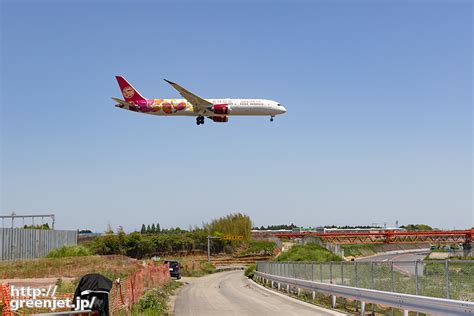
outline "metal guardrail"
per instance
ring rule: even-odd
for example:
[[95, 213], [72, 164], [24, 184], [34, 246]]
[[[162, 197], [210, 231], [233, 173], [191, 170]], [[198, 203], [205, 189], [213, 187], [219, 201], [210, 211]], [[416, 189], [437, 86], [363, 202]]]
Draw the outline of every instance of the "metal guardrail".
[[406, 316], [409, 311], [413, 311], [437, 314], [438, 315], [449, 315], [474, 314], [474, 303], [447, 299], [404, 294], [339, 285], [330, 284], [273, 275], [266, 273], [255, 271], [255, 276], [265, 282], [269, 281], [278, 283], [278, 289], [283, 284], [287, 285], [287, 289], [289, 292], [289, 286], [306, 289], [315, 292], [321, 292], [333, 296], [333, 307], [335, 307], [336, 297], [343, 297], [359, 301], [361, 302], [361, 314], [363, 315], [365, 311], [365, 303], [373, 303], [388, 306], [395, 308], [404, 310]]
[[474, 274], [474, 260], [424, 260], [422, 261], [382, 261], [360, 262], [356, 261], [320, 262], [257, 262], [257, 271], [283, 277], [361, 288], [398, 293], [474, 302], [474, 278], [470, 277]]

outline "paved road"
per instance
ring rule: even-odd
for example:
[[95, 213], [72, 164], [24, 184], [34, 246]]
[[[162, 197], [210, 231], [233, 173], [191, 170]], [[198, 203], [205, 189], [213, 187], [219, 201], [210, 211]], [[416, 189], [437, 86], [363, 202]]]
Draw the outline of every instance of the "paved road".
[[391, 261], [389, 260], [396, 261], [413, 261], [420, 260], [424, 259], [429, 252], [429, 251], [425, 250], [421, 250], [421, 251], [407, 253], [389, 254], [381, 254], [368, 257], [361, 258], [355, 260], [365, 262], [369, 261]]
[[333, 311], [324, 309], [286, 296], [260, 287], [244, 276], [242, 270], [223, 272], [213, 274], [199, 278], [185, 278], [181, 279], [186, 283], [182, 287], [175, 302], [174, 312], [176, 316], [185, 315], [345, 315]]
[[[429, 252], [429, 250], [421, 250], [416, 252], [393, 254], [383, 254], [362, 258], [355, 260], [363, 262], [374, 261], [394, 261], [394, 270], [404, 273], [412, 275], [416, 274], [415, 273], [415, 266], [414, 262], [418, 260], [423, 260]], [[421, 266], [418, 267], [421, 269]], [[418, 271], [421, 273], [421, 270]]]

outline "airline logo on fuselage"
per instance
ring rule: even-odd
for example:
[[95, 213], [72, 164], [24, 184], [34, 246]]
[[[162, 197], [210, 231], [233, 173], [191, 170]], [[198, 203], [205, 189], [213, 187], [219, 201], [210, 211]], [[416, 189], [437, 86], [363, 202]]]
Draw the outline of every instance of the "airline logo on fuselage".
[[132, 98], [134, 96], [135, 92], [133, 88], [129, 86], [125, 87], [122, 91], [123, 96], [126, 98]]

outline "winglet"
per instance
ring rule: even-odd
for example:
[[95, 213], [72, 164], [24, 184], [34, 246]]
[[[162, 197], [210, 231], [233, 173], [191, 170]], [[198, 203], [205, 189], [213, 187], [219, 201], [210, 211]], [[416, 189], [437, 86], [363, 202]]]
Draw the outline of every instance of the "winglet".
[[172, 85], [175, 84], [177, 84], [173, 82], [166, 79], [163, 79], [163, 80]]

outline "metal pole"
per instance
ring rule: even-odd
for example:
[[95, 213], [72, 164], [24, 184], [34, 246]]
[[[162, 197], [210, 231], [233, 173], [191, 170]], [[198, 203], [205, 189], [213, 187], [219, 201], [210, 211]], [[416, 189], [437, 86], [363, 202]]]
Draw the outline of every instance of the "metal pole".
[[323, 281], [323, 275], [322, 262], [320, 262], [320, 278], [321, 284]]
[[[358, 276], [357, 261], [354, 262], [355, 276], [355, 287], [358, 287]], [[364, 311], [365, 309], [365, 302], [364, 304]]]
[[311, 264], [312, 270], [312, 275], [311, 280], [314, 281], [314, 263]]
[[449, 278], [449, 260], [445, 260], [445, 269], [446, 287], [446, 291], [447, 299], [450, 299], [450, 295]]
[[332, 284], [332, 260], [330, 263], [330, 284]]
[[415, 279], [416, 287], [415, 291], [416, 290], [415, 294], [418, 295], [419, 295], [419, 284], [418, 269], [418, 265], [419, 261], [417, 260], [415, 263]]
[[341, 284], [344, 285], [344, 274], [343, 269], [344, 271], [343, 266], [343, 261], [341, 261]]
[[207, 248], [208, 262], [210, 265], [210, 236], [207, 236]]
[[394, 278], [393, 271], [394, 273], [393, 268], [393, 261], [390, 261], [390, 288], [391, 292], [394, 292]]
[[374, 263], [375, 262], [371, 261], [371, 289], [375, 289], [374, 284]]

